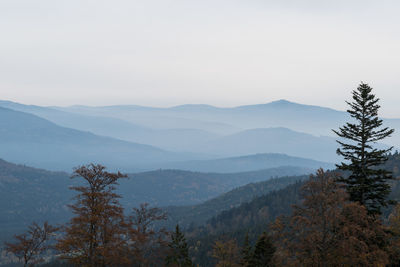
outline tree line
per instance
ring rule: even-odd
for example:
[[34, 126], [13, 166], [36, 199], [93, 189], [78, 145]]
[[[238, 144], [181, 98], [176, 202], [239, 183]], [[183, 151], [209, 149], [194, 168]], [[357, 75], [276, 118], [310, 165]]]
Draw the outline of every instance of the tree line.
[[[326, 172], [320, 168], [301, 188], [301, 203], [293, 206], [291, 216], [281, 216], [268, 226], [255, 242], [250, 242], [248, 234], [241, 245], [234, 239], [224, 235], [217, 238], [208, 254], [216, 266], [396, 266], [400, 264], [400, 206], [396, 206], [386, 223], [383, 219], [382, 210], [395, 202], [388, 199], [391, 189], [389, 181], [394, 179], [393, 174], [381, 167], [387, 162], [391, 147], [384, 149], [376, 149], [376, 143], [390, 136], [395, 131], [383, 126], [383, 122], [378, 116], [379, 104], [369, 85], [362, 83], [352, 93], [353, 102], [348, 102], [351, 121], [334, 131], [339, 137], [337, 153], [345, 159], [337, 166], [338, 172]], [[104, 166], [92, 164], [75, 169], [73, 177], [82, 177], [86, 185], [72, 187], [77, 193], [74, 204], [70, 205], [74, 215], [68, 223], [60, 227], [33, 224], [27, 233], [17, 236], [17, 243], [6, 243], [8, 251], [20, 259], [26, 266], [39, 263], [44, 260], [43, 254], [50, 250], [55, 250], [57, 258], [78, 266], [195, 266], [184, 234], [177, 224], [174, 233], [154, 226], [155, 222], [166, 219], [166, 214], [157, 208], [150, 208], [146, 203], [134, 209], [127, 216], [119, 200], [120, 196], [115, 191], [119, 179], [126, 178], [124, 174], [107, 172]]]

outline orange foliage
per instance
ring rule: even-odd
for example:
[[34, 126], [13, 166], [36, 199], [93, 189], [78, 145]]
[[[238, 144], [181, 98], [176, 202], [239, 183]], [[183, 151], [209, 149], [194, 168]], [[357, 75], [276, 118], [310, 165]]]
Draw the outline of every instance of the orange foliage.
[[43, 261], [42, 254], [51, 248], [48, 244], [48, 242], [53, 234], [59, 229], [52, 226], [45, 222], [43, 226], [39, 226], [36, 222], [29, 226], [27, 233], [15, 236], [18, 242], [14, 243], [5, 243], [5, 250], [10, 253], [14, 255], [26, 266], [37, 264]]
[[379, 219], [369, 215], [364, 207], [356, 203], [348, 202], [348, 196], [342, 187], [335, 182], [335, 176], [319, 170], [316, 176], [311, 176], [309, 181], [304, 186], [302, 190], [304, 200], [301, 206], [294, 206], [293, 215], [289, 218], [278, 218], [272, 227], [275, 233], [278, 249], [276, 256], [277, 260], [282, 265], [291, 266], [376, 266], [388, 263], [388, 256], [385, 251], [386, 243], [388, 237]]
[[108, 266], [129, 264], [129, 260], [125, 256], [126, 240], [124, 240], [124, 230], [125, 224], [124, 220], [123, 209], [118, 200], [119, 196], [114, 192], [118, 179], [122, 178], [127, 176], [120, 173], [112, 173], [106, 172], [104, 166], [92, 164], [75, 169], [73, 177], [82, 177], [87, 184], [84, 186], [78, 186], [71, 188], [79, 193], [75, 198], [77, 202], [70, 206], [75, 215], [64, 228], [65, 236], [58, 240], [57, 248], [62, 254], [61, 258], [66, 259], [71, 263], [81, 266]]

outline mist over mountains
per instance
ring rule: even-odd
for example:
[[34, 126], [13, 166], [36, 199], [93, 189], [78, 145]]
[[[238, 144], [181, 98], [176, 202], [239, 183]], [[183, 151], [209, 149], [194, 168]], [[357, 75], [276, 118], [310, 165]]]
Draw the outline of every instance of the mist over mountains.
[[[165, 169], [175, 169], [196, 171], [203, 172], [209, 172], [226, 173], [259, 170], [271, 168], [284, 167], [290, 168], [290, 166], [294, 166], [307, 169], [311, 172], [319, 168], [331, 169], [335, 167], [332, 163], [323, 162], [314, 160], [290, 156], [284, 154], [272, 153], [266, 153], [262, 154], [247, 155], [236, 157], [220, 158], [208, 160], [197, 160], [169, 163], [160, 166]], [[285, 175], [283, 171], [279, 175]]]
[[0, 108], [0, 157], [10, 161], [53, 170], [72, 170], [72, 167], [93, 162], [106, 164], [111, 168], [122, 168], [125, 170], [134, 170], [138, 168], [138, 164], [161, 162], [177, 160], [187, 157], [184, 155], [180, 155], [162, 150], [148, 145], [139, 144], [96, 135], [92, 133], [61, 127], [51, 122], [31, 114], [26, 113], [3, 108]]
[[[281, 154], [331, 163], [336, 163], [339, 159], [335, 152], [337, 145], [331, 129], [336, 129], [346, 121], [348, 115], [344, 112], [322, 107], [297, 104], [284, 100], [280, 100], [266, 104], [243, 106], [231, 108], [222, 108], [205, 105], [185, 105], [168, 108], [143, 107], [134, 105], [94, 107], [82, 106], [60, 107], [45, 107], [21, 104], [8, 101], [0, 101], [1, 145], [0, 157], [10, 161], [48, 169], [69, 171], [75, 166], [92, 162], [102, 163], [114, 169], [118, 168], [125, 171], [141, 171], [162, 168], [174, 168], [188, 170], [212, 172], [247, 171], [288, 165], [305, 167], [300, 164], [285, 164], [272, 166], [259, 164], [260, 157], [252, 156], [253, 162], [241, 165], [230, 158], [262, 154]], [[399, 132], [389, 140], [389, 145], [400, 147]], [[393, 127], [400, 127], [400, 119], [389, 119], [384, 122]]]
[[[220, 221], [237, 227], [236, 220], [247, 220], [241, 215], [249, 206], [248, 219], [256, 221], [266, 214], [273, 218], [283, 208], [286, 212], [294, 200], [298, 198], [299, 180], [303, 180], [320, 168], [335, 169], [335, 165], [340, 159], [336, 154], [337, 143], [331, 129], [336, 129], [348, 119], [347, 113], [322, 107], [302, 105], [282, 100], [266, 104], [231, 108], [221, 108], [205, 105], [186, 105], [169, 108], [158, 108], [131, 106], [88, 107], [84, 106], [56, 107], [29, 106], [7, 101], [0, 101], [0, 192], [1, 198], [0, 241], [9, 240], [13, 234], [21, 232], [32, 221], [48, 220], [55, 224], [67, 221], [71, 214], [68, 204], [72, 202], [73, 192], [68, 188], [83, 181], [70, 179], [70, 174], [74, 167], [92, 163], [105, 165], [110, 171], [120, 171], [128, 174], [128, 178], [120, 181], [117, 193], [121, 195], [121, 203], [127, 211], [145, 202], [164, 209], [170, 215], [164, 225], [171, 229], [177, 222], [185, 228], [216, 226]], [[264, 204], [272, 210], [262, 215], [255, 212], [264, 198], [271, 202]], [[397, 134], [385, 143], [377, 146], [399, 146], [399, 135]], [[391, 127], [400, 128], [400, 120], [390, 119], [384, 122]], [[398, 168], [398, 154], [395, 154], [394, 166], [384, 166], [390, 169]]]

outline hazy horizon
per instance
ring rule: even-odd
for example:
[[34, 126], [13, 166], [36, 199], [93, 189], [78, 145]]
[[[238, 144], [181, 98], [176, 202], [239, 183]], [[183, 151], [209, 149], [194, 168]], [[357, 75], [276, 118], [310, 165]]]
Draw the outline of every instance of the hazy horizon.
[[0, 46], [0, 86], [3, 99], [28, 104], [51, 106], [88, 105], [95, 106], [132, 104], [146, 106], [166, 107], [184, 104], [206, 104], [225, 107], [266, 103], [281, 99], [303, 104], [323, 106], [340, 110], [346, 110], [345, 100], [350, 100], [352, 91], [362, 81], [370, 84], [381, 101], [381, 117], [399, 117], [400, 84], [399, 75], [400, 19], [398, 15], [400, 4], [395, 0], [373, 1], [357, 0], [328, 2], [312, 0], [301, 1], [234, 1], [220, 0], [190, 1], [168, 0], [128, 1], [49, 1], [7, 0], [0, 3], [0, 28], [2, 35]]
[[[259, 105], [268, 104], [275, 102], [279, 102], [283, 101], [301, 105], [315, 106], [319, 107], [326, 108], [338, 111], [346, 112], [347, 108], [341, 109], [331, 107], [312, 104], [307, 104], [293, 101], [286, 99], [278, 99], [267, 102], [259, 103], [250, 103], [239, 105], [214, 105], [206, 103], [184, 103], [173, 105], [145, 105], [138, 103], [134, 103], [128, 104], [130, 103], [118, 104], [120, 103], [102, 105], [88, 104], [87, 105], [83, 104], [61, 105], [43, 105], [31, 103], [27, 103], [5, 99], [0, 99], [0, 101], [7, 101], [24, 105], [28, 105], [47, 107], [51, 108], [52, 107], [60, 107], [64, 108], [76, 106], [96, 107], [119, 106], [137, 106], [153, 108], [171, 108], [188, 105], [194, 105], [192, 106], [201, 105], [210, 106], [218, 108], [233, 108], [243, 106]], [[389, 119], [399, 119], [400, 115], [390, 116], [385, 116], [380, 112], [379, 116]]]

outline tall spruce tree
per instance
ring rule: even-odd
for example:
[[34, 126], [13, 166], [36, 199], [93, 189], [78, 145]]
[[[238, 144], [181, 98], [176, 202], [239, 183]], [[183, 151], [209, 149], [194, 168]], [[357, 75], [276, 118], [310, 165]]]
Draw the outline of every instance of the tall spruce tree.
[[387, 181], [393, 178], [390, 172], [379, 167], [388, 160], [387, 156], [392, 148], [386, 149], [379, 149], [375, 147], [376, 142], [380, 141], [392, 134], [394, 130], [387, 127], [382, 127], [383, 122], [378, 116], [378, 111], [380, 107], [378, 104], [379, 100], [372, 92], [372, 88], [368, 84], [362, 83], [352, 93], [353, 102], [345, 102], [351, 107], [347, 111], [354, 120], [352, 123], [348, 122], [337, 131], [333, 130], [338, 136], [349, 141], [337, 140], [341, 147], [337, 149], [337, 154], [344, 157], [347, 162], [343, 162], [337, 166], [339, 169], [349, 173], [348, 177], [339, 179], [339, 181], [344, 182], [350, 196], [350, 200], [358, 202], [366, 207], [370, 214], [381, 214], [381, 206], [387, 206], [388, 202], [387, 197], [390, 192], [390, 186]]
[[188, 246], [184, 235], [180, 230], [179, 225], [176, 225], [176, 229], [175, 232], [171, 233], [171, 241], [168, 245], [169, 249], [170, 249], [167, 257], [166, 256], [165, 264], [166, 266], [181, 267], [192, 267], [194, 266], [191, 259], [190, 259], [188, 251]]

